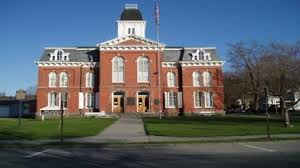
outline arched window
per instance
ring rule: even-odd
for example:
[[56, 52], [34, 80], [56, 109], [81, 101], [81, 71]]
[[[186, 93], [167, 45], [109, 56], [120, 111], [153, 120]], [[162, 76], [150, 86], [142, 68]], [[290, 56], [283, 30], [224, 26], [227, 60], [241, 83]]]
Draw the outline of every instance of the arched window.
[[112, 61], [112, 82], [115, 83], [123, 83], [124, 81], [124, 62], [123, 58], [119, 57], [115, 57]]
[[193, 85], [194, 87], [198, 87], [203, 85], [203, 82], [202, 77], [200, 72], [193, 72]]
[[175, 82], [176, 84], [175, 77], [175, 73], [173, 72], [168, 72], [167, 75], [167, 81], [168, 87], [175, 87]]
[[63, 51], [62, 50], [58, 50], [57, 53], [57, 59], [58, 61], [62, 60], [63, 55]]
[[206, 71], [206, 72], [203, 73], [203, 76], [204, 82], [203, 82], [205, 87], [210, 87], [212, 82], [212, 77], [211, 73]]
[[56, 73], [55, 72], [51, 72], [50, 74], [49, 72], [49, 87], [56, 87]]
[[137, 79], [138, 77], [138, 82], [149, 82], [149, 61], [147, 57], [142, 57], [138, 58], [137, 63], [138, 75]]
[[194, 106], [195, 108], [199, 108], [204, 107], [205, 98], [203, 92], [197, 91], [198, 92], [194, 92]]
[[89, 88], [93, 88], [94, 86], [94, 77], [93, 73], [89, 72], [87, 72], [86, 75], [86, 87]]
[[68, 76], [66, 72], [62, 72], [60, 75], [60, 87], [68, 87]]

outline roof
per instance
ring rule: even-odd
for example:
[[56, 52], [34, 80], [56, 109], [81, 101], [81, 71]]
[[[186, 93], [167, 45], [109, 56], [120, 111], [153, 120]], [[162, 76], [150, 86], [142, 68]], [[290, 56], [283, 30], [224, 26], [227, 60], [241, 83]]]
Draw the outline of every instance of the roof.
[[165, 49], [163, 56], [163, 61], [177, 62], [178, 61], [191, 61], [192, 59], [191, 53], [195, 53], [197, 49], [202, 48], [203, 48], [205, 52], [209, 52], [211, 56], [211, 61], [221, 61], [219, 57], [218, 57], [216, 52], [216, 48], [210, 47], [203, 47], [193, 48], [177, 47], [167, 46]]
[[125, 8], [122, 13], [120, 19], [121, 20], [139, 20], [139, 21], [143, 20], [142, 14], [141, 13], [139, 9], [129, 8]]
[[[93, 47], [84, 47], [86, 48], [80, 47], [76, 47], [78, 48], [61, 48], [65, 53], [69, 53], [69, 61], [72, 62], [95, 62], [99, 61], [99, 51], [97, 48]], [[49, 61], [50, 59], [50, 53], [53, 53], [57, 48], [45, 48], [45, 49], [39, 61]]]

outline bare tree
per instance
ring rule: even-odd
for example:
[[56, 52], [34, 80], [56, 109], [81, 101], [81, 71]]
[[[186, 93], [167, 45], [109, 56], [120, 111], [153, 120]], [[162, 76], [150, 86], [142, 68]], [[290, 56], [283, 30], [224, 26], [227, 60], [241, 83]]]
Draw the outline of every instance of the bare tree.
[[242, 42], [240, 42], [233, 44], [229, 44], [229, 51], [228, 55], [229, 57], [229, 61], [233, 69], [236, 73], [242, 73], [246, 76], [243, 77], [243, 83], [244, 83], [248, 86], [249, 86], [247, 90], [244, 90], [253, 95], [254, 109], [256, 111], [258, 110], [259, 104], [259, 98], [261, 91], [262, 87], [262, 83], [261, 70], [263, 65], [260, 64], [261, 54], [263, 52], [264, 48], [263, 46], [258, 44], [254, 42], [250, 44], [246, 44]]
[[264, 78], [264, 82], [268, 83], [268, 87], [272, 90], [274, 94], [280, 95], [280, 110], [283, 118], [285, 122], [285, 126], [288, 127], [290, 126], [290, 117], [287, 108], [288, 108], [285, 102], [285, 97], [289, 91], [293, 92], [299, 88], [300, 84], [300, 79], [299, 75], [300, 69], [300, 43], [292, 44], [292, 45], [275, 42], [267, 45], [261, 61], [264, 66], [263, 70]]
[[273, 42], [267, 45], [260, 45], [256, 43], [246, 44], [242, 42], [238, 42], [240, 43], [230, 44], [229, 54], [229, 61], [231, 64], [234, 73], [241, 75], [240, 80], [241, 84], [244, 83], [250, 87], [246, 88], [243, 88], [244, 92], [251, 92], [253, 95], [254, 109], [258, 111], [258, 100], [261, 95], [263, 87], [268, 87], [272, 94], [280, 95], [280, 104], [282, 117], [285, 123], [286, 128], [290, 126], [290, 119], [287, 109], [288, 108], [285, 102], [285, 97], [289, 91], [294, 91], [300, 88], [300, 41], [295, 44], [288, 44], [276, 42]]

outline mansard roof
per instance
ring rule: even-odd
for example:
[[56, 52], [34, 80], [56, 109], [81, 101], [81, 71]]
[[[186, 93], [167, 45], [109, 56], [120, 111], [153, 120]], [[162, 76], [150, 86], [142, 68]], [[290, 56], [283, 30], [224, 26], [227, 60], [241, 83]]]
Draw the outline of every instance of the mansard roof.
[[163, 61], [170, 62], [187, 61], [192, 61], [192, 58], [191, 53], [195, 53], [197, 50], [198, 49], [202, 48], [206, 52], [210, 53], [211, 59], [211, 61], [221, 61], [216, 52], [216, 48], [214, 47], [178, 47], [166, 46], [164, 52], [163, 57]]
[[48, 47], [50, 48], [45, 48], [43, 53], [41, 56], [39, 61], [50, 61], [50, 53], [52, 53], [56, 50], [58, 49], [62, 49], [65, 53], [69, 53], [69, 62], [98, 62], [99, 60], [99, 52], [98, 48], [94, 47], [71, 47], [73, 48], [67, 47], [69, 48], [63, 47], [54, 47], [52, 48]]

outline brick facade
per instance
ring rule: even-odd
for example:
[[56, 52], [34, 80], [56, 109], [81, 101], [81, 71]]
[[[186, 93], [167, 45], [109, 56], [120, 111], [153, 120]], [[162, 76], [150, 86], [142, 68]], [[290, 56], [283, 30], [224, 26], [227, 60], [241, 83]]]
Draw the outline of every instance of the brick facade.
[[[183, 114], [187, 115], [202, 114], [223, 114], [224, 101], [222, 61], [218, 58], [215, 47], [198, 47], [194, 48], [176, 47], [170, 47], [144, 37], [143, 31], [146, 25], [141, 16], [134, 16], [139, 12], [129, 13], [133, 11], [125, 9], [121, 17], [123, 20], [118, 21], [120, 35], [116, 38], [99, 44], [95, 47], [51, 48], [46, 48], [41, 58], [37, 63], [38, 69], [37, 110], [39, 115], [43, 112], [53, 113], [58, 111], [62, 107], [60, 103], [57, 103], [57, 99], [63, 103], [63, 94], [67, 92], [66, 109], [68, 115], [78, 115], [87, 112], [116, 112], [131, 113], [136, 112], [159, 115], [161, 111], [164, 115], [170, 115], [175, 116]], [[113, 82], [113, 59], [116, 57], [124, 61], [122, 77], [123, 81]], [[147, 82], [138, 82], [138, 69], [138, 62], [139, 58], [143, 58], [147, 59]], [[210, 81], [210, 85], [206, 86], [202, 84], [196, 87], [193, 83], [193, 72], [198, 72], [202, 78]], [[67, 75], [67, 87], [60, 87], [60, 75], [64, 71]], [[88, 80], [86, 76], [88, 72], [93, 73], [92, 88], [87, 88], [86, 84]], [[55, 87], [50, 87], [54, 77], [50, 79], [49, 73], [56, 73], [56, 82]], [[173, 76], [167, 77], [170, 72], [174, 75], [175, 85], [170, 87], [168, 83]], [[134, 22], [136, 27], [131, 27], [133, 18], [138, 19]], [[131, 33], [135, 30], [141, 33], [136, 35]], [[128, 35], [124, 34], [126, 32], [125, 27], [129, 27]], [[208, 73], [210, 76], [206, 79], [203, 75]], [[126, 20], [126, 16], [130, 16], [130, 21]], [[196, 100], [196, 93], [199, 95]]]

